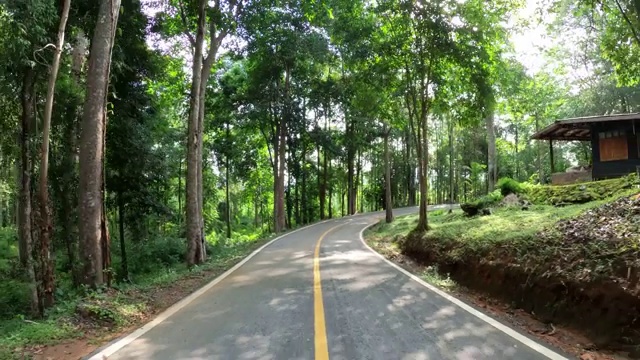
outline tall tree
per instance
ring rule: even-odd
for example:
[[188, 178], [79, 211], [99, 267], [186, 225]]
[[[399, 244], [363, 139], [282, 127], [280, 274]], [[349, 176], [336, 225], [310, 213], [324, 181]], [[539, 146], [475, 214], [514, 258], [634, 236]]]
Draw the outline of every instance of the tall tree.
[[41, 156], [39, 194], [40, 212], [40, 266], [43, 295], [43, 304], [45, 308], [52, 306], [54, 301], [54, 272], [53, 263], [51, 259], [51, 250], [50, 235], [52, 228], [49, 205], [48, 184], [49, 156], [49, 141], [54, 98], [55, 87], [64, 43], [66, 24], [68, 19], [70, 6], [70, 0], [64, 0], [59, 25], [52, 63], [50, 69], [44, 113], [43, 124], [43, 136]]
[[105, 137], [107, 121], [107, 100], [112, 53], [120, 8], [120, 0], [101, 0], [96, 23], [91, 43], [91, 50], [88, 67], [86, 99], [84, 104], [80, 140], [79, 169], [80, 173], [79, 192], [79, 217], [80, 253], [83, 266], [82, 283], [92, 288], [111, 283], [109, 268], [111, 264], [110, 244], [104, 200], [105, 194], [105, 176], [104, 171]]

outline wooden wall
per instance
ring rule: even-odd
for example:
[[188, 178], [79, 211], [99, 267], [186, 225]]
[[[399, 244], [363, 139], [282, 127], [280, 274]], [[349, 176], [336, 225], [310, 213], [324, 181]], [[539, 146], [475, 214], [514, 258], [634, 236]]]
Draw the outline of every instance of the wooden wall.
[[[601, 179], [618, 177], [626, 175], [637, 171], [637, 166], [640, 166], [640, 121], [636, 122], [635, 133], [632, 121], [626, 121], [622, 122], [612, 122], [596, 123], [591, 125], [592, 149], [593, 169], [592, 173], [594, 179]], [[627, 135], [628, 159], [624, 160], [601, 161], [600, 146], [600, 132], [620, 131]], [[616, 146], [610, 144], [607, 146]]]

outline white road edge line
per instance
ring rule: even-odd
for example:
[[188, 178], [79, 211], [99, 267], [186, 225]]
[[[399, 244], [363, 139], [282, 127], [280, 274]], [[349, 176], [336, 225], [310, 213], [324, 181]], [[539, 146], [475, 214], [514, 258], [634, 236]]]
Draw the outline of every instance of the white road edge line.
[[368, 249], [383, 260], [389, 265], [423, 286], [452, 303], [489, 324], [523, 344], [552, 360], [569, 360], [569, 359], [538, 343], [531, 339], [508, 327], [487, 315], [479, 311], [458, 299], [432, 285], [387, 259], [369, 246], [364, 239], [363, 234], [365, 230], [377, 224], [377, 222], [366, 226], [359, 233], [360, 240], [364, 245]]
[[88, 360], [104, 360], [146, 333], [186, 306], [222, 281], [268, 246], [281, 239], [292, 234], [336, 219], [335, 218], [326, 220], [299, 228], [277, 237], [271, 240], [250, 254], [231, 268], [191, 294], [168, 308], [157, 316], [152, 320], [123, 338], [107, 346], [94, 355], [89, 355]]

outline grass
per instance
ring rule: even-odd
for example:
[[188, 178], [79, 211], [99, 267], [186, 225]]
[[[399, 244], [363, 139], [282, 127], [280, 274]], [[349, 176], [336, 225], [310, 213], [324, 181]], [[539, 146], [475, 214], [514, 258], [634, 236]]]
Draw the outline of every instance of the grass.
[[[471, 249], [479, 249], [485, 247], [491, 247], [501, 243], [533, 239], [538, 231], [548, 227], [560, 220], [574, 217], [589, 209], [597, 207], [612, 200], [610, 199], [583, 204], [558, 207], [547, 205], [539, 205], [531, 206], [528, 211], [517, 208], [495, 208], [491, 216], [482, 216], [468, 217], [459, 209], [450, 214], [446, 212], [430, 213], [428, 218], [430, 229], [425, 237], [444, 241], [461, 242]], [[417, 225], [418, 216], [414, 214], [397, 218], [395, 222], [390, 224], [382, 223], [374, 226], [368, 234], [375, 239], [388, 237], [395, 238], [406, 237]], [[616, 198], [633, 193], [633, 191], [620, 194]]]
[[444, 275], [439, 271], [437, 266], [428, 266], [418, 274], [423, 280], [442, 289], [449, 291], [455, 290], [458, 284], [449, 277], [449, 274]]
[[[571, 266], [572, 271], [582, 266], [594, 267], [593, 274], [605, 275], [613, 270], [613, 264], [598, 264], [599, 259], [610, 259], [605, 256], [611, 252], [608, 244], [592, 243], [567, 245], [563, 243], [560, 235], [556, 236], [550, 231], [558, 221], [576, 217], [586, 211], [625, 196], [637, 193], [638, 189], [626, 189], [605, 200], [559, 207], [548, 205], [535, 205], [524, 211], [519, 207], [499, 207], [494, 209], [492, 215], [468, 217], [460, 209], [453, 212], [433, 212], [429, 214], [429, 231], [425, 234], [412, 233], [418, 221], [417, 214], [399, 217], [391, 224], [381, 223], [376, 225], [366, 233], [367, 241], [378, 251], [392, 259], [402, 254], [407, 255], [427, 264], [448, 264], [472, 261], [495, 261], [516, 263], [526, 266], [538, 266], [545, 267], [561, 254], [572, 261], [580, 261], [579, 266]], [[543, 231], [554, 236], [542, 240], [540, 235]], [[581, 253], [590, 259], [579, 260]], [[441, 280], [432, 278], [432, 284]]]

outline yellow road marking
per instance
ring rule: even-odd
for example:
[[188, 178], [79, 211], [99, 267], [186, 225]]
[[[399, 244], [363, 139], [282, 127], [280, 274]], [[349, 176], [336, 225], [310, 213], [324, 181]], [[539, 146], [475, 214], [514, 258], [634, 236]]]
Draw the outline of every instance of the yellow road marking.
[[342, 224], [330, 229], [323, 233], [318, 240], [315, 248], [314, 257], [314, 264], [313, 268], [314, 274], [314, 311], [315, 355], [315, 360], [328, 360], [329, 358], [326, 330], [324, 309], [322, 293], [320, 269], [320, 254], [321, 242], [328, 233], [341, 226]]

